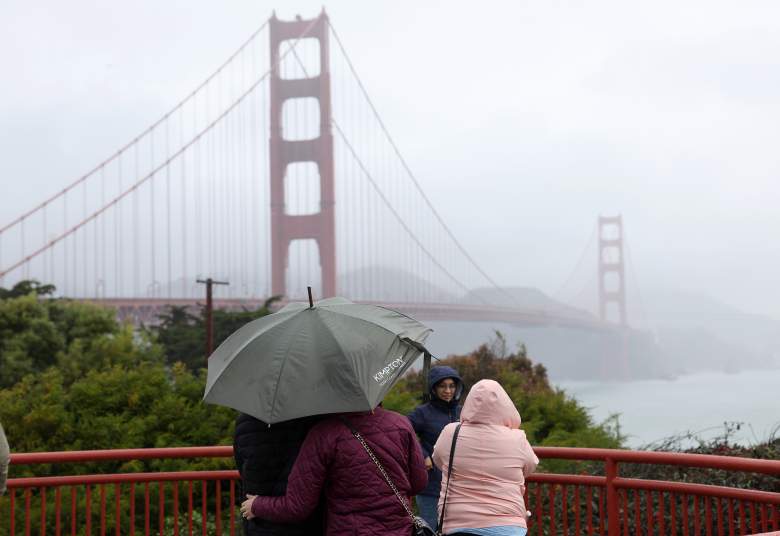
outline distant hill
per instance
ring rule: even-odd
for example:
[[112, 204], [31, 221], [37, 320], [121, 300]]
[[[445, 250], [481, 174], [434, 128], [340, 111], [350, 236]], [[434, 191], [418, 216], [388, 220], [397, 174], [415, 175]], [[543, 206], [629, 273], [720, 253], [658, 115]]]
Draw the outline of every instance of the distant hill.
[[347, 296], [355, 300], [373, 300], [381, 302], [415, 302], [421, 297], [428, 303], [452, 303], [458, 299], [458, 295], [447, 290], [409, 272], [400, 269], [377, 266], [370, 266], [338, 274], [337, 281], [339, 294]]
[[[764, 316], [747, 313], [707, 296], [684, 292], [658, 291], [645, 295], [644, 312], [646, 323], [630, 336], [627, 364], [616, 358], [615, 348], [618, 344], [601, 335], [580, 330], [556, 328], [521, 328], [502, 324], [437, 322], [432, 326], [438, 331], [432, 336], [431, 345], [441, 354], [462, 352], [490, 336], [494, 329], [500, 329], [512, 344], [522, 342], [527, 345], [530, 355], [547, 366], [554, 378], [637, 378], [666, 377], [706, 370], [733, 372], [750, 368], [780, 368], [780, 321]], [[476, 289], [462, 298], [463, 303], [477, 304], [485, 301], [504, 306], [520, 306], [562, 316], [593, 318], [593, 314], [556, 301], [535, 288], [520, 287], [497, 290], [492, 288]], [[610, 354], [613, 363], [623, 367], [622, 371], [604, 364], [604, 356]]]
[[[629, 332], [624, 340], [621, 333], [600, 332], [554, 326], [518, 326], [501, 323], [469, 322], [440, 322], [428, 322], [435, 331], [431, 337], [429, 347], [440, 355], [463, 353], [495, 336], [495, 330], [502, 331], [510, 346], [520, 343], [525, 344], [530, 355], [547, 368], [553, 379], [626, 379], [667, 377], [670, 373], [663, 365], [659, 349], [650, 334], [636, 331]], [[489, 288], [474, 289], [459, 301], [469, 304], [489, 303], [501, 306], [533, 310], [560, 317], [595, 320], [593, 313], [572, 307], [551, 298], [536, 288], [524, 287], [510, 287], [501, 289]]]
[[780, 321], [766, 316], [747, 313], [705, 295], [687, 292], [660, 290], [651, 293], [645, 297], [645, 313], [668, 363], [676, 373], [681, 373], [702, 370], [717, 370], [731, 372], [746, 368], [767, 368], [780, 366]]
[[461, 299], [461, 303], [474, 304], [488, 303], [504, 307], [517, 308], [539, 311], [549, 314], [574, 318], [592, 319], [596, 318], [590, 313], [570, 306], [551, 298], [538, 289], [530, 287], [506, 287], [498, 289], [491, 287], [489, 288], [479, 288], [471, 291]]

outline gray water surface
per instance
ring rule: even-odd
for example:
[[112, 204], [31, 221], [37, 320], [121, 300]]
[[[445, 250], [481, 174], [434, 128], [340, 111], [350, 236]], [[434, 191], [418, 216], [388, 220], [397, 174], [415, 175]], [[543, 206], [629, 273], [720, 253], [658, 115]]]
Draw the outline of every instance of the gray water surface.
[[606, 383], [590, 381], [552, 381], [588, 408], [598, 423], [613, 413], [620, 413], [621, 432], [628, 435], [628, 446], [634, 448], [671, 436], [688, 432], [701, 432], [701, 436], [706, 439], [722, 434], [724, 421], [736, 421], [745, 423], [733, 438], [744, 445], [765, 441], [780, 424], [780, 369], [752, 370], [731, 374], [715, 372], [706, 372], [683, 376], [672, 380], [648, 380]]

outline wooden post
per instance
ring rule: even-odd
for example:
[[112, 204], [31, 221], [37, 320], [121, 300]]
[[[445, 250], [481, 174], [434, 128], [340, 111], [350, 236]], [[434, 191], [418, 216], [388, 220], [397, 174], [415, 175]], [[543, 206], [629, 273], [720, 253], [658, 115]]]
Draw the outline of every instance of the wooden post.
[[202, 283], [206, 285], [206, 359], [208, 360], [213, 351], [214, 338], [213, 327], [213, 285], [227, 285], [230, 283], [226, 282], [216, 281], [211, 278], [207, 278], [206, 280], [197, 280], [198, 283]]

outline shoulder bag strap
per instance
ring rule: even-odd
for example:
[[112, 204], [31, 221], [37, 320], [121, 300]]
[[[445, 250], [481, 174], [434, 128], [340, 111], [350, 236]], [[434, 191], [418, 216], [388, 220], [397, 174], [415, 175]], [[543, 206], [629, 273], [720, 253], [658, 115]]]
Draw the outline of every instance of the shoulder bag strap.
[[340, 419], [348, 427], [353, 435], [361, 444], [384, 478], [388, 485], [394, 493], [415, 526], [417, 523], [414, 514], [411, 509], [406, 500], [403, 499], [400, 493], [381, 464], [379, 460], [362, 436], [351, 424], [343, 415]]
[[445, 491], [438, 527], [439, 534], [441, 534], [443, 530], [443, 524], [445, 516], [446, 507], [448, 491], [452, 476], [453, 462], [457, 438], [462, 425], [462, 423], [459, 423], [454, 431], [448, 463], [447, 485]]

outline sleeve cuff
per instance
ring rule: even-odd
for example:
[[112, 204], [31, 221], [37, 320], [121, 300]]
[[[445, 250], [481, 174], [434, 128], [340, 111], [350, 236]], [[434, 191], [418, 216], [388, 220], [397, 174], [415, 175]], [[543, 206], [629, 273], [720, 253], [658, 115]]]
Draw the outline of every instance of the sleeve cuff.
[[262, 518], [263, 516], [264, 510], [261, 496], [257, 496], [253, 501], [251, 506], [251, 510], [254, 516]]

